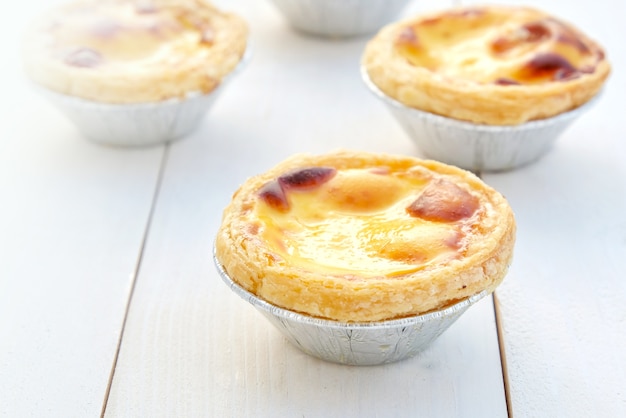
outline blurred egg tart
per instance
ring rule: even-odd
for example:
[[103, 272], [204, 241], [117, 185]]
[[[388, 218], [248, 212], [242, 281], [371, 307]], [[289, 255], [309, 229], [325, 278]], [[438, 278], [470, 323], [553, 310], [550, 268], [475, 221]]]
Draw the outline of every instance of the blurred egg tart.
[[248, 179], [236, 192], [225, 209], [215, 245], [215, 257], [230, 277], [251, 293], [277, 306], [316, 317], [347, 322], [367, 322], [401, 318], [441, 309], [485, 290], [492, 291], [503, 280], [512, 258], [515, 235], [515, 222], [512, 210], [503, 196], [469, 172], [442, 163], [403, 156], [347, 151], [340, 151], [322, 155], [297, 154], [264, 173]]
[[599, 92], [610, 72], [610, 65], [601, 46], [570, 24], [533, 8], [510, 6], [479, 6], [468, 8], [455, 8], [394, 23], [382, 29], [366, 46], [362, 62], [367, 75], [385, 94], [407, 106], [455, 119], [490, 125], [515, 125], [528, 121], [551, 117], [575, 108], [587, 102]]
[[27, 74], [38, 84], [59, 93], [105, 103], [138, 103], [159, 101], [172, 98], [182, 98], [191, 93], [209, 93], [235, 68], [242, 58], [246, 48], [248, 32], [246, 23], [236, 15], [222, 12], [203, 0], [84, 0], [60, 6], [41, 17], [26, 33], [24, 47], [24, 63]]

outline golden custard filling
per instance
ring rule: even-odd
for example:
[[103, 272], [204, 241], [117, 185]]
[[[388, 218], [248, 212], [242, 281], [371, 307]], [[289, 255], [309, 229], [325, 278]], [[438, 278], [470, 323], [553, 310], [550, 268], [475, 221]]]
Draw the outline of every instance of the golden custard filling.
[[542, 83], [577, 78], [583, 74], [593, 72], [599, 61], [604, 58], [604, 54], [595, 44], [588, 42], [567, 25], [555, 18], [538, 16], [534, 13], [519, 11], [517, 19], [511, 19], [510, 13], [502, 9], [469, 9], [462, 12], [450, 12], [437, 17], [406, 26], [396, 38], [395, 47], [412, 65], [423, 67], [447, 77], [463, 79], [479, 83], [494, 83], [504, 85]]
[[250, 178], [238, 189], [225, 209], [215, 243], [215, 258], [232, 280], [248, 291], [272, 304], [311, 316], [349, 322], [366, 322], [405, 317], [439, 309], [486, 290], [492, 292], [504, 277], [512, 257], [515, 229], [513, 213], [504, 198], [471, 173], [442, 163], [401, 156], [345, 151], [321, 155], [298, 154], [262, 174]]
[[90, 67], [97, 71], [107, 71], [116, 66], [126, 66], [131, 62], [133, 66], [129, 71], [141, 71], [152, 65], [161, 65], [164, 61], [176, 66], [175, 60], [184, 57], [183, 51], [195, 51], [200, 48], [210, 48], [212, 41], [212, 29], [209, 22], [194, 21], [191, 11], [159, 9], [149, 3], [113, 2], [105, 2], [99, 3], [89, 3], [72, 8], [68, 8], [66, 12], [57, 15], [49, 25], [48, 32], [50, 39], [49, 47], [52, 54], [61, 60], [67, 65], [81, 67]]
[[185, 96], [190, 93], [209, 93], [236, 67], [246, 50], [247, 30], [245, 22], [237, 16], [222, 12], [203, 0], [81, 0], [52, 10], [40, 18], [27, 33], [24, 49], [25, 69], [34, 81], [57, 92], [103, 102], [122, 103], [147, 102]]
[[[439, 193], [430, 198], [428, 209], [441, 211], [437, 217], [419, 213], [413, 206], [425, 201], [424, 194], [433, 188], [432, 180], [418, 171], [391, 172], [387, 170], [351, 169], [339, 171], [322, 167], [310, 167], [286, 174], [266, 184], [259, 193], [261, 203], [255, 207], [255, 217], [259, 220], [259, 235], [274, 252], [294, 266], [321, 271], [331, 274], [355, 275], [362, 278], [386, 276], [391, 277], [415, 272], [436, 264], [447, 262], [463, 254], [465, 231], [479, 219], [477, 199], [465, 190], [451, 183], [436, 185], [441, 188], [447, 187], [451, 191], [449, 196]], [[304, 187], [289, 180], [299, 177], [314, 179]]]

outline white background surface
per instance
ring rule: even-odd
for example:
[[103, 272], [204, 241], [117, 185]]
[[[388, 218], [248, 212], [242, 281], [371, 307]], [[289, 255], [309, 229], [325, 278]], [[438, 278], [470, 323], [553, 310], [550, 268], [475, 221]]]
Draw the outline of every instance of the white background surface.
[[[3, 134], [0, 149], [0, 416], [98, 417], [106, 406], [106, 417], [209, 416], [363, 417], [368, 416], [507, 417], [505, 381], [514, 417], [614, 417], [626, 415], [626, 225], [626, 154], [623, 97], [626, 92], [623, 1], [604, 0], [588, 3], [527, 1], [574, 23], [604, 44], [614, 69], [601, 100], [563, 135], [552, 152], [535, 164], [509, 173], [485, 175], [484, 179], [507, 196], [518, 217], [518, 238], [514, 265], [497, 294], [502, 317], [497, 330], [491, 297], [474, 307], [426, 351], [412, 360], [385, 366], [360, 368], [334, 365], [310, 358], [287, 343], [258, 313], [223, 286], [211, 262], [212, 242], [224, 207], [240, 182], [296, 152], [326, 152], [337, 147], [420, 155], [384, 107], [365, 88], [357, 74], [360, 55], [367, 39], [323, 40], [294, 33], [268, 1], [217, 1], [222, 8], [236, 11], [250, 21], [253, 59], [227, 88], [195, 134], [171, 145], [145, 149], [106, 148], [86, 142], [55, 108], [34, 92], [19, 68], [19, 39], [27, 21], [59, 1], [23, 0], [0, 18], [0, 44], [5, 54], [0, 79]], [[452, 1], [413, 1], [405, 14], [447, 7]], [[506, 380], [501, 364], [498, 330], [506, 358]]]

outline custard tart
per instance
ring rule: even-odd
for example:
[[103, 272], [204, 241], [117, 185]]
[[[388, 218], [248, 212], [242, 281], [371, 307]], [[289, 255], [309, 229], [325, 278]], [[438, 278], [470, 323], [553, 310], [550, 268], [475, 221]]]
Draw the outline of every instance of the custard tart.
[[190, 94], [206, 94], [215, 89], [226, 75], [233, 71], [242, 58], [246, 49], [248, 29], [243, 19], [231, 13], [222, 12], [203, 0], [82, 0], [55, 8], [40, 18], [27, 32], [24, 45], [24, 63], [27, 74], [38, 84], [57, 93], [104, 103], [144, 103], [184, 97]]
[[362, 62], [368, 77], [384, 94], [409, 107], [458, 120], [490, 125], [516, 125], [529, 121], [547, 118], [572, 110], [584, 104], [598, 94], [610, 72], [610, 65], [601, 46], [573, 25], [539, 10], [520, 6], [491, 5], [449, 9], [393, 23], [382, 29], [367, 45], [363, 55]]
[[438, 162], [405, 156], [349, 151], [345, 150], [321, 155], [297, 154], [264, 173], [250, 178], [241, 185], [224, 211], [215, 244], [215, 258], [227, 276], [249, 292], [275, 306], [314, 317], [344, 322], [370, 322], [403, 318], [443, 309], [482, 292], [492, 292], [503, 279], [512, 259], [516, 228], [513, 212], [505, 198], [470, 172]]

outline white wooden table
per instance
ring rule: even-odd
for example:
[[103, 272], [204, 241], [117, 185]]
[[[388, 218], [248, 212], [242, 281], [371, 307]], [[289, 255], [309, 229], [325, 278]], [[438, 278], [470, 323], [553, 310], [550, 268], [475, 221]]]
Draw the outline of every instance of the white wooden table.
[[[519, 230], [514, 264], [496, 295], [475, 306], [426, 351], [411, 360], [385, 366], [357, 368], [331, 364], [306, 356], [290, 345], [254, 309], [229, 291], [218, 278], [211, 259], [212, 244], [224, 206], [240, 182], [296, 152], [326, 152], [337, 147], [421, 155], [388, 112], [364, 87], [357, 69], [366, 38], [332, 41], [302, 36], [290, 30], [268, 0], [217, 1], [218, 6], [236, 11], [250, 22], [254, 55], [248, 66], [231, 82], [196, 134], [170, 145], [144, 149], [107, 148], [84, 141], [69, 122], [27, 84], [19, 64], [19, 40], [26, 23], [59, 0], [22, 0], [5, 9], [0, 26], [3, 57], [0, 79], [0, 416], [9, 417], [466, 417], [626, 417], [626, 74], [626, 4], [619, 0], [527, 2], [575, 23], [605, 46], [614, 69], [601, 100], [562, 136], [550, 154], [531, 166], [508, 173], [483, 175], [484, 179], [507, 196], [516, 213]], [[404, 14], [452, 6], [453, 0], [415, 0]]]

